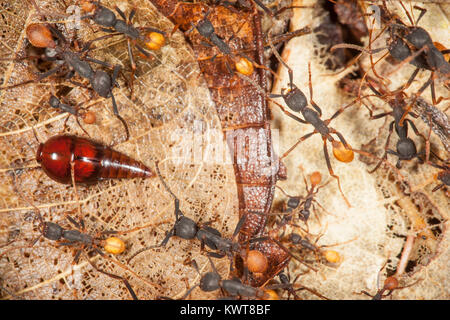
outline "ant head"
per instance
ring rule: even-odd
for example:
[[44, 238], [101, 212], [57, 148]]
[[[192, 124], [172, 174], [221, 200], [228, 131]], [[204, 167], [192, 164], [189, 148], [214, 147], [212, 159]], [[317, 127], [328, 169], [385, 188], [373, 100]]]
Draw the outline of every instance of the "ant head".
[[390, 43], [388, 47], [389, 52], [391, 56], [395, 58], [397, 60], [402, 61], [406, 59], [411, 55], [411, 51], [407, 44], [400, 38], [399, 38], [391, 42]]
[[64, 231], [62, 227], [55, 223], [51, 222], [42, 222], [42, 235], [46, 238], [50, 240], [60, 240]]
[[295, 112], [299, 112], [307, 106], [308, 102], [306, 97], [303, 93], [295, 84], [291, 83], [290, 85], [292, 89], [287, 92], [289, 93], [283, 94], [283, 98], [286, 104], [291, 110]]
[[29, 41], [34, 47], [43, 48], [55, 48], [56, 44], [54, 40], [51, 32], [49, 28], [42, 24], [34, 23], [27, 26], [26, 30], [26, 34]]
[[207, 17], [208, 13], [207, 13], [204, 18], [197, 23], [196, 27], [199, 33], [203, 36], [207, 38], [209, 38], [213, 33], [214, 35], [215, 30], [210, 20], [207, 19]]
[[[291, 233], [289, 236], [289, 240], [294, 244], [299, 244], [302, 239], [302, 237], [296, 233]], [[280, 278], [281, 280], [281, 276], [280, 274]]]
[[397, 151], [399, 155], [399, 159], [404, 160], [409, 160], [413, 158], [417, 154], [417, 150], [415, 144], [413, 140], [409, 138], [405, 138], [407, 139], [402, 139], [397, 142]]
[[297, 208], [300, 202], [300, 197], [293, 197], [289, 198], [289, 199], [287, 203], [288, 208], [295, 209]]
[[410, 33], [406, 35], [406, 39], [418, 49], [419, 49], [426, 45], [431, 44], [433, 43], [431, 38], [427, 31], [420, 27], [413, 27], [411, 32]]
[[191, 219], [184, 216], [181, 216], [181, 217], [177, 222], [175, 226], [175, 235], [183, 239], [189, 240], [194, 238], [197, 234], [198, 228], [197, 224]]
[[96, 70], [92, 78], [91, 83], [93, 90], [99, 94], [101, 96], [105, 98], [109, 97], [113, 85], [112, 82], [111, 76], [106, 72], [102, 70]]
[[97, 6], [94, 14], [93, 17], [94, 22], [104, 27], [114, 27], [117, 20], [115, 13], [111, 10], [105, 7], [101, 6]]
[[50, 106], [54, 108], [58, 108], [60, 104], [60, 102], [58, 98], [53, 95], [50, 98], [49, 102]]
[[200, 289], [203, 291], [207, 292], [217, 290], [220, 286], [221, 277], [220, 276], [217, 272], [207, 272], [200, 280]]

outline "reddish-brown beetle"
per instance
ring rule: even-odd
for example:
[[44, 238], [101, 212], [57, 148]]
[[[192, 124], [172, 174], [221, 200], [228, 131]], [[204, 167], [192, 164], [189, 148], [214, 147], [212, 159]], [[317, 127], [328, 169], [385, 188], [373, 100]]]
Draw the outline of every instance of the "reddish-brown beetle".
[[42, 168], [47, 175], [54, 180], [61, 183], [67, 184], [72, 182], [71, 171], [71, 162], [74, 162], [74, 169], [75, 181], [78, 183], [94, 183], [102, 179], [114, 179], [144, 177], [153, 177], [155, 174], [147, 167], [141, 163], [129, 157], [106, 146], [88, 139], [70, 135], [57, 135], [40, 144], [36, 156], [37, 162], [41, 164]]

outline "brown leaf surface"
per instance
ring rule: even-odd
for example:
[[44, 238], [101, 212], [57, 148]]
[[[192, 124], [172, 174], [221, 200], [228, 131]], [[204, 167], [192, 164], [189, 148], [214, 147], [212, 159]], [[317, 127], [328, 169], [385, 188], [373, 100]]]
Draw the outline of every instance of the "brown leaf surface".
[[[120, 143], [125, 134], [121, 123], [113, 116], [111, 101], [100, 98], [89, 91], [66, 82], [51, 79], [10, 90], [0, 90], [0, 177], [1, 183], [0, 224], [0, 269], [1, 285], [21, 299], [130, 299], [124, 284], [99, 273], [83, 257], [77, 265], [72, 265], [73, 251], [67, 247], [58, 247], [49, 240], [41, 239], [31, 248], [23, 248], [39, 235], [32, 208], [23, 198], [31, 199], [46, 219], [71, 228], [64, 216], [68, 213], [75, 217], [77, 207], [74, 188], [54, 182], [45, 175], [34, 160], [38, 144], [33, 135], [34, 129], [40, 141], [62, 132], [67, 115], [54, 110], [48, 105], [49, 97], [65, 87], [73, 88], [65, 98], [72, 104], [82, 103], [97, 114], [97, 124], [83, 126], [91, 137], [108, 145], [115, 143], [114, 148], [142, 162], [154, 170], [154, 161], [159, 159], [161, 171], [172, 191], [180, 198], [182, 212], [199, 222], [214, 221], [212, 225], [226, 235], [230, 235], [237, 221], [236, 189], [232, 165], [204, 160], [214, 151], [227, 155], [218, 119], [207, 89], [202, 82], [196, 60], [181, 33], [175, 33], [152, 62], [137, 58], [138, 69], [133, 101], [123, 77], [119, 78], [120, 88], [113, 89], [120, 112], [130, 127], [131, 139], [125, 143]], [[189, 287], [198, 282], [198, 273], [186, 263], [190, 259], [196, 259], [202, 271], [209, 264], [196, 242], [172, 239], [166, 247], [145, 252], [138, 256], [127, 265], [126, 260], [140, 248], [161, 242], [174, 221], [173, 200], [163, 187], [158, 178], [144, 180], [105, 181], [90, 187], [78, 186], [78, 194], [87, 229], [93, 233], [107, 229], [121, 231], [137, 228], [143, 228], [123, 235], [127, 245], [126, 252], [116, 257], [103, 258], [96, 256], [91, 260], [99, 267], [114, 274], [126, 277], [140, 299], [153, 299], [158, 296], [180, 297], [186, 290], [185, 280]], [[26, 49], [23, 26], [38, 18], [34, 9], [23, 0], [3, 5], [1, 31], [4, 36], [1, 43], [2, 58], [12, 58], [23, 55]], [[134, 5], [137, 10], [134, 23], [171, 32], [172, 25], [149, 5], [139, 1], [112, 1], [101, 3], [110, 7], [117, 5], [128, 14]], [[119, 36], [104, 42], [97, 42], [93, 57], [130, 69], [124, 37]], [[32, 60], [2, 61], [0, 73], [4, 82], [10, 84], [32, 79], [35, 70]], [[64, 10], [57, 1], [38, 2], [42, 12], [52, 12], [49, 21], [62, 21], [56, 14], [64, 14]], [[66, 132], [85, 136], [73, 117], [69, 117]], [[77, 37], [87, 40], [96, 37], [83, 21], [81, 30], [77, 30]], [[12, 186], [13, 171], [22, 197], [15, 193]], [[217, 135], [204, 135], [208, 129]]]

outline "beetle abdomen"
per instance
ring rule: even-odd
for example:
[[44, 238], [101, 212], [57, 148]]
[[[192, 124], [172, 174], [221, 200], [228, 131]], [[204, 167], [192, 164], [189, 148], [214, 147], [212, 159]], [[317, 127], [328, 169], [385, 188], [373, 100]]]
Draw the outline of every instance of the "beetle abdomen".
[[45, 143], [40, 145], [37, 154], [36, 159], [41, 165], [46, 174], [55, 181], [67, 184], [71, 183], [71, 162], [74, 161], [74, 167], [75, 181], [81, 183], [94, 183], [102, 179], [114, 179], [144, 177], [151, 177], [155, 175], [150, 169], [143, 164], [129, 157], [106, 146], [88, 139], [70, 135], [59, 135], [50, 138]]

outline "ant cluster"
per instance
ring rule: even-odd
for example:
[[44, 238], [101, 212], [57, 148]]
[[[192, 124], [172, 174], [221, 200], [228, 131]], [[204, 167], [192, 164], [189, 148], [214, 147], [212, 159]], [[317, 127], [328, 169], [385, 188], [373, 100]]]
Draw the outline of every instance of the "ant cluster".
[[[284, 272], [292, 259], [305, 266], [308, 272], [317, 271], [315, 263], [338, 267], [343, 259], [339, 252], [328, 248], [336, 245], [318, 245], [321, 236], [312, 234], [309, 225], [312, 219], [320, 222], [319, 209], [326, 212], [315, 196], [331, 181], [322, 184], [322, 173], [315, 171], [305, 180], [305, 195], [291, 196], [275, 183], [283, 177], [281, 161], [302, 143], [316, 134], [320, 135], [327, 170], [337, 183], [340, 194], [348, 207], [352, 205], [344, 194], [340, 178], [333, 169], [328, 148], [331, 143], [333, 158], [349, 165], [357, 153], [378, 160], [377, 165], [369, 172], [374, 173], [383, 164], [399, 172], [404, 161], [417, 161], [419, 165], [440, 169], [435, 178], [438, 182], [431, 192], [448, 188], [450, 181], [448, 160], [441, 159], [430, 145], [431, 125], [428, 134], [421, 133], [414, 123], [416, 103], [424, 91], [430, 86], [433, 108], [447, 98], [436, 96], [436, 81], [442, 79], [444, 86], [449, 87], [450, 64], [444, 56], [449, 51], [439, 47], [424, 28], [417, 26], [427, 10], [414, 6], [421, 13], [415, 21], [403, 5], [410, 24], [405, 23], [389, 9], [385, 0], [381, 2], [381, 21], [383, 28], [376, 37], [369, 29], [369, 48], [344, 43], [333, 46], [330, 51], [344, 48], [355, 49], [370, 56], [370, 67], [361, 78], [358, 87], [351, 89], [356, 99], [336, 110], [329, 119], [324, 117], [321, 107], [314, 100], [311, 66], [308, 62], [308, 98], [294, 82], [294, 71], [280, 55], [270, 32], [263, 38], [259, 19], [262, 12], [273, 18], [281, 11], [274, 13], [259, 1], [220, 2], [209, 6], [203, 3], [187, 4], [175, 2], [175, 9], [166, 7], [164, 1], [155, 0], [154, 4], [175, 24], [174, 31], [179, 28], [191, 43], [209, 87], [225, 132], [268, 127], [268, 100], [299, 126], [310, 127], [312, 131], [302, 136], [279, 158], [274, 155], [269, 134], [265, 145], [271, 159], [278, 164], [278, 171], [265, 180], [259, 175], [262, 168], [243, 168], [236, 157], [235, 173], [237, 177], [240, 217], [231, 237], [226, 237], [208, 222], [195, 221], [181, 210], [181, 198], [171, 190], [160, 172], [159, 163], [155, 161], [156, 174], [144, 164], [93, 140], [68, 134], [59, 134], [40, 144], [35, 158], [47, 176], [58, 183], [72, 184], [77, 198], [76, 184], [94, 184], [103, 179], [157, 178], [173, 200], [174, 221], [161, 243], [145, 246], [128, 255], [125, 263], [110, 256], [123, 254], [129, 246], [119, 237], [145, 228], [139, 227], [123, 231], [106, 230], [93, 232], [87, 230], [80, 203], [78, 220], [65, 213], [69, 225], [44, 219], [38, 208], [19, 191], [15, 185], [16, 171], [12, 170], [15, 193], [34, 207], [39, 237], [25, 246], [12, 247], [0, 254], [0, 258], [17, 249], [32, 248], [39, 239], [75, 249], [73, 263], [78, 264], [81, 256], [98, 272], [122, 283], [133, 300], [139, 297], [125, 273], [156, 288], [162, 287], [135, 272], [132, 267], [143, 252], [166, 248], [172, 237], [199, 244], [201, 253], [206, 255], [212, 271], [201, 273], [196, 259], [184, 262], [200, 276], [197, 284], [188, 284], [182, 299], [188, 298], [195, 289], [205, 292], [221, 291], [223, 297], [241, 299], [279, 299], [281, 295], [300, 299], [298, 291], [305, 290], [322, 299], [328, 299], [324, 295], [297, 282], [300, 274], [292, 280]], [[87, 41], [77, 38], [70, 39], [42, 12], [34, 0], [30, 0], [41, 20], [25, 26], [26, 37], [31, 46], [44, 52], [39, 58], [52, 66], [34, 79], [0, 86], [2, 91], [40, 82], [62, 80], [86, 89], [102, 98], [111, 99], [113, 113], [125, 128], [125, 142], [131, 138], [127, 121], [120, 115], [114, 92], [123, 76], [133, 97], [137, 57], [149, 60], [165, 45], [170, 36], [157, 28], [132, 24], [138, 9], [133, 8], [127, 16], [118, 6], [112, 9], [98, 1], [80, 0], [83, 23], [89, 23], [105, 34]], [[341, 132], [331, 125], [332, 121], [359, 103], [369, 110], [369, 120], [392, 117], [382, 157], [352, 147]], [[417, 68], [405, 83], [397, 89], [389, 89], [389, 81], [378, 73], [373, 56], [385, 50], [387, 56], [399, 63], [398, 68], [410, 64]], [[95, 45], [113, 37], [126, 38], [130, 77], [126, 79], [123, 70], [129, 68], [92, 57]], [[50, 93], [48, 103], [51, 107], [74, 116], [81, 129], [89, 136], [78, 118], [86, 125], [95, 125], [96, 115], [80, 104], [72, 105], [64, 97]], [[265, 64], [263, 49], [271, 50], [276, 60], [289, 72], [288, 90], [266, 93], [268, 71], [279, 77]], [[381, 299], [400, 289], [399, 277], [403, 275], [415, 238], [410, 236], [406, 241], [396, 274], [386, 278], [384, 285], [372, 298]], [[244, 112], [265, 114], [252, 122], [253, 114], [243, 116], [244, 121], [234, 117], [220, 103], [223, 92], [228, 92], [230, 101], [249, 94], [252, 98], [239, 99], [253, 106]], [[229, 37], [224, 37], [219, 15], [228, 12], [244, 20], [237, 32]], [[410, 98], [405, 91], [413, 84], [420, 70], [430, 71], [430, 77]], [[281, 211], [270, 210], [276, 186], [288, 198]], [[223, 279], [213, 260], [227, 257], [229, 264], [230, 279]], [[383, 101], [390, 107], [388, 112], [374, 114], [371, 98]], [[102, 259], [123, 271], [120, 275], [97, 265], [94, 259]], [[373, 42], [383, 34], [387, 37], [387, 47], [372, 49]], [[249, 16], [256, 25], [249, 39], [239, 35], [248, 28]], [[418, 150], [417, 137], [423, 138], [426, 150]], [[393, 134], [398, 140], [394, 149], [390, 143]], [[236, 142], [229, 142], [232, 152], [237, 150]], [[7, 296], [17, 297], [10, 289], [5, 289]], [[388, 155], [396, 157], [395, 167], [389, 160]], [[255, 196], [256, 189], [269, 191]], [[292, 37], [304, 34], [293, 32]], [[36, 57], [28, 56], [20, 59], [32, 59]], [[371, 92], [363, 95], [363, 89]], [[277, 102], [280, 97], [285, 104]]]

